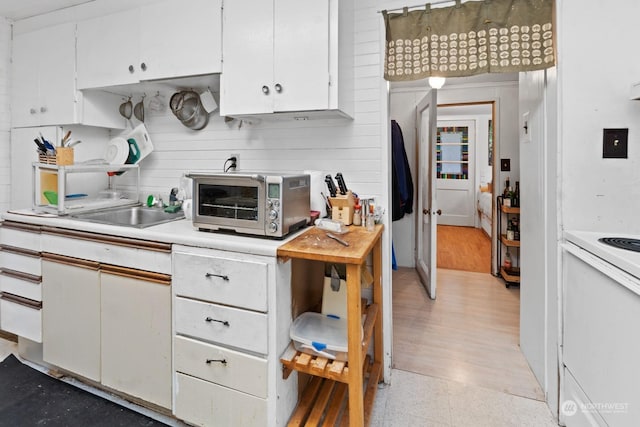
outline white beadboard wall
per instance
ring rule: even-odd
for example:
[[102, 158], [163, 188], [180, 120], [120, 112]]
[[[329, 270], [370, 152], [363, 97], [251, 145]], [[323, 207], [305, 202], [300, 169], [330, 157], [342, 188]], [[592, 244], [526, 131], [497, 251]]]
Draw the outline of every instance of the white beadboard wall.
[[0, 17], [0, 212], [4, 212], [8, 209], [10, 197], [10, 123], [10, 85], [9, 87], [10, 75], [11, 39], [11, 23], [4, 18]]

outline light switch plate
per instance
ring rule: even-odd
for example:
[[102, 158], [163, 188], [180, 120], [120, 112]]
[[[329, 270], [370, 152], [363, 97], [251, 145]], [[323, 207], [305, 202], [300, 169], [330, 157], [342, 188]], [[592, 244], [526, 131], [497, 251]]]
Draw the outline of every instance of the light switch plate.
[[606, 129], [603, 129], [603, 158], [628, 158], [628, 128]]

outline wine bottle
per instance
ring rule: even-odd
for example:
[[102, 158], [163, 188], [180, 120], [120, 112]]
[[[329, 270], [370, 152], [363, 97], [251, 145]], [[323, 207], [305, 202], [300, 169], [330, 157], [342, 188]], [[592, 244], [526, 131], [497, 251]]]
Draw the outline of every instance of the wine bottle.
[[515, 190], [513, 194], [512, 201], [512, 206], [515, 207], [519, 207], [520, 205], [519, 183], [519, 182], [520, 181], [516, 181], [515, 186]]
[[511, 192], [510, 181], [509, 177], [507, 177], [505, 183], [504, 192], [503, 190], [502, 204], [507, 207], [511, 206]]

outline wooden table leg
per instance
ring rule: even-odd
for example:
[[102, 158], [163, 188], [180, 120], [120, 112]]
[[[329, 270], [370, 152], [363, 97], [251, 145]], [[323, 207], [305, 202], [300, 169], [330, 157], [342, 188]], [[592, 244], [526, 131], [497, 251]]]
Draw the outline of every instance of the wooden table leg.
[[379, 363], [384, 367], [383, 358], [384, 358], [383, 349], [384, 345], [383, 340], [383, 328], [382, 324], [383, 316], [382, 263], [382, 240], [380, 237], [373, 248], [373, 274], [374, 278], [373, 283], [373, 296], [374, 302], [378, 304], [378, 314], [374, 329], [374, 363]]
[[349, 390], [349, 425], [352, 427], [362, 427], [364, 423], [363, 382], [362, 339], [361, 310], [361, 266], [356, 264], [347, 264], [347, 303], [348, 309], [347, 313], [348, 331], [348, 355], [349, 377], [348, 392]]

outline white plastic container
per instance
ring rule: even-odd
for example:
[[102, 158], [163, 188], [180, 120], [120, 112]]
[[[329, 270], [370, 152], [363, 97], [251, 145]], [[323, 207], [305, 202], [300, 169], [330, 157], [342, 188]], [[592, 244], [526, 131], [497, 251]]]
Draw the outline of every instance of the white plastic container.
[[295, 319], [290, 328], [290, 336], [294, 343], [296, 350], [313, 355], [325, 357], [332, 360], [347, 361], [348, 351], [347, 328], [347, 322], [345, 318], [313, 312], [305, 312]]

